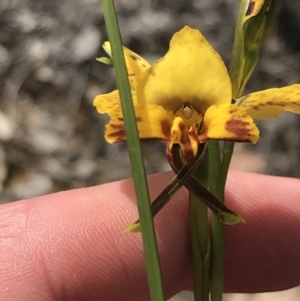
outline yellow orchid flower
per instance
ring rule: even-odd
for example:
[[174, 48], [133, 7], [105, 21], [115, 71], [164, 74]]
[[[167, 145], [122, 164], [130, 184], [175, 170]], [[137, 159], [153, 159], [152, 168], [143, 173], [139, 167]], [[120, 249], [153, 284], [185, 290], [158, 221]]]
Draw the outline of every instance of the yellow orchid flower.
[[[290, 110], [300, 113], [300, 84], [280, 89], [271, 89], [247, 95], [238, 101], [239, 106], [235, 105], [232, 99], [232, 85], [226, 67], [220, 57], [198, 30], [186, 26], [181, 30], [173, 35], [170, 44], [170, 49], [164, 57], [158, 60], [152, 65], [135, 53], [124, 47], [124, 54], [131, 88], [139, 134], [141, 139], [160, 139], [168, 142], [167, 153], [169, 155], [173, 144], [179, 144], [181, 149], [184, 160], [189, 161], [196, 156], [199, 144], [211, 139], [256, 143], [259, 138], [259, 132], [252, 118], [267, 118], [274, 117], [284, 110]], [[110, 143], [125, 141], [126, 137], [118, 89], [108, 94], [98, 95], [93, 102], [99, 113], [110, 115], [110, 121], [106, 128], [105, 138]], [[111, 57], [110, 44], [106, 42], [103, 47]]]

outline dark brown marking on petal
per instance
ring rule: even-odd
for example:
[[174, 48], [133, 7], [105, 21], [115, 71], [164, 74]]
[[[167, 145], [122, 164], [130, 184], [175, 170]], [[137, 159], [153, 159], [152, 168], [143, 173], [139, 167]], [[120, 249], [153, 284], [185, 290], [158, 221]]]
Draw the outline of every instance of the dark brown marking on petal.
[[185, 131], [184, 133], [183, 131], [180, 141], [180, 143], [184, 145], [189, 144], [190, 144], [189, 136], [187, 131]]
[[225, 127], [226, 130], [234, 133], [239, 137], [249, 137], [250, 135], [250, 131], [248, 127], [250, 123], [248, 122], [236, 119], [231, 119], [226, 122]]
[[190, 140], [190, 136], [185, 126], [183, 130], [180, 123], [180, 129], [182, 132], [180, 143], [182, 151], [182, 155], [185, 161], [188, 161], [186, 162], [193, 160], [195, 156], [193, 150], [192, 145]]
[[254, 9], [255, 5], [255, 1], [251, 0], [250, 0], [248, 6], [247, 10], [245, 15], [247, 16], [251, 15]]
[[180, 132], [181, 130], [181, 135], [180, 142], [181, 144], [185, 144], [185, 143], [189, 142], [188, 136], [188, 132], [185, 125], [183, 121], [178, 124], [179, 128]]
[[236, 99], [232, 99], [231, 102], [231, 104], [234, 104], [238, 101]]
[[135, 73], [129, 73], [128, 76], [135, 76]]
[[[136, 121], [139, 122], [141, 122], [143, 120], [142, 117], [136, 117]], [[118, 117], [117, 120], [122, 122], [125, 120], [121, 117]], [[111, 124], [111, 126], [119, 126], [117, 125]]]
[[132, 54], [130, 54], [130, 57], [134, 60], [141, 60], [141, 58], [136, 55]]
[[231, 114], [235, 114], [233, 113], [237, 112], [237, 108], [233, 108], [228, 112]]
[[108, 136], [115, 139], [116, 142], [121, 142], [126, 140], [126, 135], [125, 131], [124, 124], [110, 124], [110, 127], [115, 130], [115, 131], [109, 134]]
[[187, 161], [187, 162], [193, 159], [194, 159], [195, 155], [194, 155], [191, 143], [189, 138], [189, 134], [186, 127], [184, 123], [182, 122], [183, 123], [179, 123], [179, 128], [181, 132], [181, 137], [179, 142], [181, 147], [182, 153], [182, 155], [185, 161]]
[[182, 120], [179, 124], [179, 128], [183, 134], [186, 130], [186, 127], [184, 122]]
[[[272, 100], [268, 100], [270, 101], [266, 101], [265, 104], [266, 105], [271, 105], [271, 106], [275, 104]], [[282, 105], [280, 103], [282, 102], [279, 101], [275, 103], [277, 104], [275, 105], [280, 105], [278, 106]]]
[[191, 147], [190, 148], [186, 148], [186, 146], [185, 146], [183, 154], [183, 158], [184, 158], [186, 162], [188, 162], [194, 159], [195, 157], [195, 156]]
[[152, 137], [148, 138], [150, 137], [140, 138], [143, 140], [158, 140], [165, 141], [169, 141], [169, 139], [168, 138], [156, 137], [154, 136]]
[[115, 143], [124, 142], [126, 141], [126, 136], [124, 135], [123, 137], [119, 137], [117, 138]]
[[[240, 142], [251, 142], [251, 140], [247, 138], [243, 138], [243, 139], [239, 137], [235, 137], [231, 138], [227, 138], [223, 141], [227, 140], [225, 141]], [[216, 138], [213, 138], [215, 139], [210, 138], [208, 139], [211, 140], [220, 140]]]
[[170, 122], [167, 120], [161, 120], [161, 126], [162, 132], [168, 139], [170, 138], [171, 126]]
[[124, 129], [124, 124], [117, 124], [111, 123], [108, 125], [112, 128], [117, 130]]
[[298, 105], [300, 104], [296, 101], [286, 101], [288, 100], [283, 101], [273, 100], [268, 100], [270, 101], [266, 101], [264, 104], [260, 104], [260, 106], [266, 105], [275, 106], [280, 106], [284, 107], [288, 105]]
[[183, 157], [187, 162], [193, 159], [194, 159], [195, 156], [193, 150], [190, 140], [190, 136], [188, 131], [183, 121], [179, 123], [179, 128], [182, 134], [180, 140], [180, 142], [183, 154]]
[[146, 65], [144, 64], [142, 64], [142, 67], [146, 68]]
[[126, 136], [124, 128], [123, 130], [119, 130], [109, 134], [108, 136], [113, 138], [117, 137], [117, 141], [122, 141], [126, 140], [125, 138]]
[[154, 71], [153, 72], [153, 68], [150, 68], [149, 71], [150, 75], [155, 76], [156, 75]]

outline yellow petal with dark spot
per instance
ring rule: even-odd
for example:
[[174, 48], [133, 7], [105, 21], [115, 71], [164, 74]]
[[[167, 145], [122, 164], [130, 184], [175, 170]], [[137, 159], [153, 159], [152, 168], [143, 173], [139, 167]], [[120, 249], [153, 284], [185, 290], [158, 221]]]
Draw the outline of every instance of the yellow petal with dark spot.
[[[139, 106], [135, 106], [135, 111], [140, 139], [148, 139], [169, 140], [170, 138], [171, 129], [174, 116], [173, 112], [168, 112], [163, 108], [157, 105], [152, 105], [146, 106], [143, 105]], [[116, 90], [111, 93], [97, 96], [94, 101], [94, 106], [96, 106], [98, 112], [102, 114], [108, 114], [110, 117], [110, 122], [106, 125], [105, 138], [109, 143], [114, 143], [126, 141], [126, 136], [122, 112], [118, 91]], [[136, 105], [136, 96], [133, 91], [133, 100]]]
[[260, 11], [265, 1], [266, 0], [248, 0], [248, 6], [247, 6], [243, 21], [245, 22], [249, 19], [257, 15]]
[[201, 142], [212, 139], [240, 142], [249, 142], [256, 143], [259, 138], [259, 131], [252, 119], [243, 108], [233, 105], [222, 104], [220, 105], [215, 105], [210, 107], [206, 112], [203, 123], [203, 129], [198, 137]]
[[[130, 85], [132, 90], [136, 91], [138, 82], [139, 82], [143, 73], [146, 69], [150, 67], [150, 64], [144, 59], [140, 56], [134, 52], [123, 46], [123, 50], [129, 79]], [[108, 41], [103, 44], [104, 51], [105, 50], [110, 57], [112, 57], [111, 50], [111, 46], [109, 42]]]
[[[107, 126], [106, 124], [105, 138], [109, 143], [113, 143], [126, 140], [125, 136], [125, 130], [123, 120], [122, 110], [120, 100], [118, 89], [110, 93], [98, 95], [94, 100], [94, 105], [100, 114], [109, 114], [111, 121]], [[136, 98], [135, 93], [132, 92], [133, 102], [136, 102]]]
[[296, 84], [282, 88], [277, 88], [269, 89], [253, 93], [247, 95], [242, 98], [242, 102], [240, 106], [246, 109], [247, 113], [255, 119], [267, 119], [272, 118], [277, 116], [284, 111], [291, 111], [300, 114], [300, 84]]
[[232, 89], [230, 80], [225, 65], [220, 57], [198, 30], [185, 26], [182, 30], [176, 33], [173, 37], [170, 43], [170, 48], [167, 54], [161, 59], [155, 62], [144, 74], [137, 90], [138, 102], [144, 104], [158, 104], [169, 110], [176, 112], [185, 104], [190, 105], [200, 113], [203, 113], [211, 104], [226, 103], [230, 103], [232, 94]]
[[168, 145], [169, 152], [170, 152], [173, 146], [173, 144], [179, 144], [182, 152], [182, 157], [183, 157], [185, 161], [189, 161], [195, 158], [196, 155], [198, 150], [198, 144], [197, 135], [191, 135], [188, 130], [182, 118], [178, 117], [176, 117], [173, 122], [173, 124], [171, 129], [171, 133], [170, 142]]
[[136, 105], [135, 110], [140, 138], [143, 139], [155, 139], [168, 141], [170, 138], [171, 129], [174, 116], [173, 112], [167, 111], [162, 107], [158, 105]]

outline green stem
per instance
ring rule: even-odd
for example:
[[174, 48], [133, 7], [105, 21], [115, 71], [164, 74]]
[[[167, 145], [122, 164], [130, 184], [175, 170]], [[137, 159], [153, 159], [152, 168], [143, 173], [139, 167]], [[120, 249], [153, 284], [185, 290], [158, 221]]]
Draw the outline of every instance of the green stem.
[[240, 89], [243, 78], [243, 74], [245, 61], [244, 54], [244, 39], [243, 24], [242, 20], [243, 20], [247, 5], [249, 4], [249, 0], [241, 0], [239, 11], [236, 28], [235, 32], [235, 36], [232, 54], [229, 72], [232, 84], [232, 90], [233, 98], [237, 98], [241, 93]]
[[224, 188], [225, 188], [227, 177], [228, 172], [230, 164], [234, 149], [234, 144], [235, 143], [226, 141], [224, 144], [222, 160], [221, 175], [222, 173], [222, 184]]
[[156, 239], [151, 211], [149, 194], [146, 175], [143, 160], [133, 104], [123, 52], [120, 33], [113, 0], [101, 0], [102, 7], [109, 39], [111, 44], [113, 60], [116, 73], [116, 80], [120, 95], [127, 139], [128, 149], [137, 201], [138, 203], [139, 215], [143, 240], [149, 286], [150, 290], [151, 300], [156, 301], [164, 301], [165, 299], [162, 282], [162, 278]]
[[189, 216], [191, 239], [192, 246], [193, 264], [194, 298], [195, 301], [209, 301], [209, 284], [210, 262], [210, 240], [208, 228], [208, 221], [207, 208], [205, 204], [190, 192], [189, 205]]
[[[232, 86], [232, 95], [233, 99], [241, 97], [244, 90], [240, 88], [243, 81], [243, 73], [245, 64], [244, 49], [244, 39], [243, 24], [242, 20], [245, 14], [246, 8], [249, 3], [247, 0], [241, 0], [240, 5], [236, 28], [235, 32], [235, 36], [232, 55], [229, 72], [231, 80]], [[228, 172], [234, 148], [234, 142], [225, 142], [224, 144], [222, 160], [222, 171], [223, 186], [225, 187]]]
[[[220, 155], [220, 150], [218, 142], [212, 141], [208, 147], [209, 155], [210, 180], [209, 185], [210, 190], [219, 200], [224, 202], [225, 185], [234, 147], [234, 142], [225, 142], [221, 162]], [[225, 243], [225, 228], [223, 222], [222, 224], [214, 214], [212, 220], [212, 282], [212, 289], [211, 287], [212, 296], [211, 301], [221, 301], [222, 299], [223, 288]], [[230, 74], [233, 92], [233, 96], [235, 99], [240, 92], [240, 86], [242, 79], [244, 64], [244, 58], [243, 54], [244, 46], [244, 41], [242, 37], [244, 27], [240, 26], [247, 4], [247, 0], [242, 0], [240, 6], [233, 49], [233, 53], [230, 68]]]
[[[223, 294], [224, 272], [224, 256], [225, 250], [224, 246], [225, 236], [224, 224], [214, 215], [212, 217], [212, 234], [211, 267], [211, 301], [221, 301]], [[224, 185], [222, 180], [221, 167], [220, 147], [218, 141], [210, 141], [208, 145], [209, 169], [209, 189], [220, 201], [224, 201]]]
[[[244, 91], [246, 85], [256, 65], [260, 48], [274, 21], [277, 5], [277, 1], [272, 0], [264, 1], [260, 12], [254, 16], [252, 19], [245, 22], [245, 15], [246, 9], [251, 3], [247, 0], [241, 0], [236, 29], [231, 63], [229, 72], [232, 84], [232, 97], [236, 99], [240, 98]], [[234, 148], [234, 142], [225, 142], [223, 152], [222, 160], [220, 185], [223, 189], [222, 196], [220, 200], [224, 199], [224, 190], [227, 178], [228, 171]], [[224, 227], [223, 225], [214, 230], [213, 231], [215, 237], [224, 237]], [[219, 244], [223, 244], [224, 249], [224, 242], [220, 241]], [[213, 240], [213, 246], [216, 244]]]
[[[210, 277], [210, 261], [211, 249], [210, 236], [208, 226], [208, 210], [206, 205], [198, 198], [190, 192], [189, 195], [189, 216], [190, 230], [192, 249], [193, 261], [194, 301], [209, 301]], [[196, 170], [194, 174], [195, 178], [205, 187], [208, 188], [208, 158], [206, 153], [200, 165]]]
[[[212, 290], [211, 288], [212, 296], [211, 301], [222, 301], [223, 288], [225, 245], [225, 227], [214, 214], [212, 220]], [[224, 202], [225, 187], [229, 168], [234, 148], [234, 142], [225, 142], [223, 148], [222, 161], [218, 160], [218, 166], [213, 161], [215, 157], [219, 158], [220, 156], [216, 154], [217, 152], [217, 146], [212, 145], [209, 149], [210, 161], [209, 159], [210, 173], [210, 190], [219, 200]], [[233, 99], [240, 93], [240, 85], [242, 78], [244, 63], [243, 51], [244, 47], [244, 41], [241, 37], [243, 28], [239, 25], [244, 14], [243, 9], [245, 10], [247, 4], [246, 0], [242, 0], [240, 6], [237, 25], [235, 35], [232, 58], [230, 68], [230, 74], [233, 92]], [[218, 147], [219, 153], [220, 155], [220, 151]]]
[[[247, 0], [241, 0], [237, 22], [235, 33], [235, 36], [229, 73], [231, 79], [232, 87], [232, 96], [234, 100], [241, 97], [245, 87], [247, 81], [243, 80], [243, 75], [245, 66], [244, 47], [244, 37], [243, 20], [246, 8], [249, 4]], [[228, 172], [230, 164], [234, 149], [234, 142], [225, 142], [224, 144], [222, 160], [222, 170], [221, 168], [223, 187], [225, 187]], [[242, 88], [241, 86], [244, 81], [244, 85]]]

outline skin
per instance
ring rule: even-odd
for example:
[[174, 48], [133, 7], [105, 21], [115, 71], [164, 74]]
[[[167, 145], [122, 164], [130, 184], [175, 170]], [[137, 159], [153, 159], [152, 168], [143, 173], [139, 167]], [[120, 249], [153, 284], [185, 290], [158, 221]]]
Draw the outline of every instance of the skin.
[[[137, 218], [137, 212], [132, 181], [124, 180], [99, 186], [68, 191], [2, 205], [0, 209], [0, 290], [2, 300], [111, 300], [136, 301], [134, 300], [149, 300], [141, 239], [141, 234], [123, 233], [124, 228]], [[275, 177], [232, 171], [229, 175], [226, 193], [227, 204], [243, 216], [248, 223], [226, 227], [225, 292], [245, 292], [249, 293], [282, 290], [290, 288], [300, 284], [300, 180]], [[191, 253], [188, 232], [188, 199], [186, 189], [181, 189], [172, 201], [155, 219], [159, 248], [161, 257], [166, 294], [169, 297], [181, 290], [192, 289], [191, 264]], [[164, 188], [173, 175], [169, 172], [148, 177], [152, 199]]]

